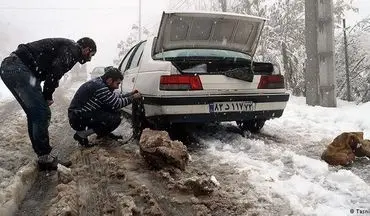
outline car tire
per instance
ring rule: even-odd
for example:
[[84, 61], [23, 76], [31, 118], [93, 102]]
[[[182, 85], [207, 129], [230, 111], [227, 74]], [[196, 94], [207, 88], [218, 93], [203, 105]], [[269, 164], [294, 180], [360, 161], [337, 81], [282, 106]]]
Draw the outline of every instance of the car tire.
[[247, 130], [251, 132], [252, 133], [256, 133], [260, 132], [260, 131], [264, 125], [266, 120], [259, 119], [255, 119], [253, 120], [237, 121], [237, 124], [240, 129], [244, 131]]
[[149, 127], [149, 123], [146, 118], [145, 116], [145, 112], [144, 105], [142, 100], [133, 100], [132, 105], [132, 111], [131, 120], [133, 132], [133, 138], [136, 139], [140, 139], [141, 134], [144, 128]]

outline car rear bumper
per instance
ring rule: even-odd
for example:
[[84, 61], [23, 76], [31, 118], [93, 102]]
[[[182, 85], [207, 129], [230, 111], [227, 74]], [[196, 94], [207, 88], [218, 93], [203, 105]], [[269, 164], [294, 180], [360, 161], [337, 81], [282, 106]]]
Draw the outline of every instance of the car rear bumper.
[[160, 115], [148, 117], [148, 120], [157, 123], [161, 124], [172, 123], [200, 123], [215, 122], [236, 121], [240, 121], [256, 119], [262, 119], [266, 120], [282, 116], [284, 110], [275, 110], [273, 111], [257, 111], [245, 113], [228, 113], [206, 114], [182, 114]]
[[[260, 94], [244, 96], [240, 95], [228, 96], [221, 95], [223, 96], [181, 97], [144, 97], [145, 112], [148, 119], [153, 121], [166, 123], [167, 122], [175, 123], [190, 122], [211, 122], [234, 121], [257, 119], [268, 119], [280, 117], [282, 115], [287, 103], [289, 99], [289, 94], [283, 93], [279, 94]], [[236, 103], [241, 101], [253, 103], [253, 109], [241, 111], [221, 111], [215, 112], [214, 103]]]

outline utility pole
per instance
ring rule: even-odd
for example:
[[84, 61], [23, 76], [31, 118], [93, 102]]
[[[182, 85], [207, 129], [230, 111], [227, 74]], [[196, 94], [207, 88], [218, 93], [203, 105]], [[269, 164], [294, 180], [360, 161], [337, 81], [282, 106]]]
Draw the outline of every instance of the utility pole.
[[349, 70], [348, 53], [348, 47], [346, 31], [346, 21], [347, 20], [343, 19], [343, 25], [344, 43], [345, 63], [346, 75], [347, 93], [347, 101], [351, 101], [351, 92], [350, 83]]
[[139, 36], [138, 37], [140, 42], [141, 40], [141, 36], [142, 32], [141, 34], [142, 29], [141, 18], [141, 13], [142, 9], [141, 8], [142, 4], [141, 6], [141, 0], [139, 0], [139, 26], [138, 24], [139, 30]]
[[319, 91], [318, 93], [319, 85], [319, 71], [318, 60], [317, 55], [318, 57], [317, 42], [317, 0], [305, 0], [305, 37], [306, 45], [305, 43], [306, 51], [306, 55], [307, 57], [305, 65], [305, 82], [306, 104], [313, 106], [319, 105]]
[[319, 68], [319, 77], [320, 82], [319, 86], [320, 98], [320, 105], [326, 107], [336, 107], [335, 80], [334, 41], [334, 31], [333, 8], [333, 0], [318, 0], [318, 40], [317, 42], [318, 46]]
[[334, 47], [333, 0], [305, 0], [306, 16], [306, 50], [307, 54], [306, 73], [306, 102], [310, 105], [320, 105], [326, 107], [336, 107], [335, 84]]

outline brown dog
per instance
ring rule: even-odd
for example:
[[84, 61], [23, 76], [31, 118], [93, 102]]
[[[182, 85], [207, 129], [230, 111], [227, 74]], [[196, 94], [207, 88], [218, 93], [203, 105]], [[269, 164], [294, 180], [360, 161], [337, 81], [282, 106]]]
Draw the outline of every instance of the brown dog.
[[355, 150], [355, 156], [358, 157], [363, 157], [365, 156], [370, 158], [370, 140], [366, 139], [361, 141], [361, 145]]
[[364, 143], [363, 136], [363, 132], [345, 132], [336, 137], [323, 153], [321, 157], [326, 162], [331, 165], [341, 165], [343, 166], [351, 164], [357, 155], [370, 156], [370, 152], [366, 152], [366, 148], [362, 151], [356, 150], [361, 148], [363, 141]]

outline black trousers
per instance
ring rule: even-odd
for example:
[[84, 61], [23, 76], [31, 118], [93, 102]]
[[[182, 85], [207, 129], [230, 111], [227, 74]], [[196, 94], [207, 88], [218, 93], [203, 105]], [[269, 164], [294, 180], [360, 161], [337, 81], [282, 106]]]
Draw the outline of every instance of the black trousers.
[[32, 71], [27, 67], [23, 63], [18, 57], [13, 55], [4, 59], [1, 65], [0, 70], [1, 71], [0, 75], [4, 83], [12, 93], [27, 115], [28, 133], [35, 153], [39, 156], [49, 154], [52, 148], [49, 143], [49, 137], [48, 128], [50, 123], [51, 113], [50, 109], [43, 95], [39, 80], [35, 78]]
[[70, 126], [75, 130], [80, 131], [89, 129], [93, 129], [95, 133], [99, 136], [104, 136], [115, 130], [119, 126], [121, 122], [121, 113], [117, 112], [95, 111], [91, 112], [77, 112], [69, 109], [68, 114]]

